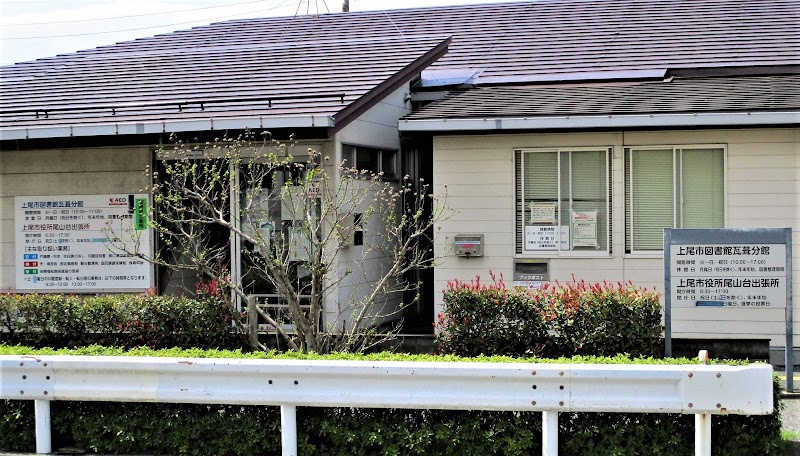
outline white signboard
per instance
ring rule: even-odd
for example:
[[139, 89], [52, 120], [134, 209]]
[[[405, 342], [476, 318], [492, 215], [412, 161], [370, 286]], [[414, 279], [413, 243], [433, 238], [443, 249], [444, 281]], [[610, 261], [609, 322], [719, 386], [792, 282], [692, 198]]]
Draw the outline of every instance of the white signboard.
[[573, 247], [599, 247], [597, 239], [597, 210], [591, 210], [587, 211], [571, 211], [572, 239], [572, 243]]
[[525, 251], [558, 250], [559, 234], [560, 233], [561, 250], [569, 250], [569, 226], [525, 226]]
[[542, 223], [553, 224], [556, 222], [556, 207], [555, 203], [542, 203], [530, 202], [530, 224]]
[[671, 294], [673, 305], [679, 307], [713, 306], [718, 307], [762, 308], [784, 308], [786, 304], [786, 244], [754, 244], [750, 245], [732, 244], [717, 244], [715, 245], [673, 245], [670, 258]]
[[109, 237], [113, 236], [116, 241], [145, 254], [150, 254], [150, 234], [147, 223], [149, 202], [147, 195], [109, 194], [103, 195], [32, 196], [15, 197], [15, 232], [16, 286], [18, 290], [53, 292], [143, 291], [152, 287], [150, 264], [134, 256], [110, 248]]
[[269, 220], [270, 212], [270, 200], [268, 199], [269, 193], [263, 189], [254, 190], [250, 189], [245, 200], [242, 205], [249, 208], [242, 211], [243, 217], [241, 224], [241, 228], [244, 234], [248, 236], [261, 239], [267, 248], [269, 246], [271, 238], [275, 230], [273, 222]]
[[[785, 347], [793, 347], [792, 264], [792, 228], [676, 229], [664, 228], [665, 310], [665, 355], [672, 356], [672, 307], [682, 307], [686, 313], [691, 308], [706, 308], [701, 312], [696, 312], [698, 322], [703, 323], [713, 333], [722, 333], [728, 336], [751, 335], [753, 316], [747, 313], [735, 318], [738, 309], [761, 309], [770, 315], [775, 315], [773, 308], [786, 316], [780, 324], [785, 334]], [[785, 350], [786, 387], [789, 392], [793, 390], [794, 350]], [[778, 322], [773, 320], [762, 322], [774, 327], [766, 331], [772, 334], [780, 333]], [[743, 323], [739, 325], [728, 325], [728, 321]]]
[[532, 291], [541, 288], [547, 281], [514, 281], [512, 285], [515, 287], [519, 287], [527, 289]]
[[288, 229], [289, 238], [288, 257], [289, 261], [307, 262], [310, 261], [310, 256], [312, 247], [309, 230], [303, 226], [295, 226]]
[[322, 192], [321, 183], [319, 179], [314, 179], [308, 183], [308, 186], [306, 190], [306, 194], [308, 198], [314, 198], [318, 199], [321, 198]]

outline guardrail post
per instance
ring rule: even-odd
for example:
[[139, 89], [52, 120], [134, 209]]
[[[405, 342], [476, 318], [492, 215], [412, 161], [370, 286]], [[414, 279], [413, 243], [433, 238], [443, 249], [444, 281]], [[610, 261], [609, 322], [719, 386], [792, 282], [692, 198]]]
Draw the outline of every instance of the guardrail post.
[[[695, 456], [711, 456], [711, 414], [695, 414]], [[698, 359], [702, 365], [706, 365], [709, 358], [709, 354], [707, 350], [700, 350], [698, 354]]]
[[695, 414], [695, 456], [711, 456], [711, 414]]
[[542, 425], [542, 456], [558, 456], [558, 412], [554, 411], [542, 411], [543, 418]]
[[50, 404], [50, 400], [34, 400], [35, 416], [36, 452], [39, 454], [48, 454], [52, 452], [51, 435]]
[[297, 431], [296, 410], [296, 406], [292, 405], [281, 405], [281, 434], [282, 456], [297, 456]]

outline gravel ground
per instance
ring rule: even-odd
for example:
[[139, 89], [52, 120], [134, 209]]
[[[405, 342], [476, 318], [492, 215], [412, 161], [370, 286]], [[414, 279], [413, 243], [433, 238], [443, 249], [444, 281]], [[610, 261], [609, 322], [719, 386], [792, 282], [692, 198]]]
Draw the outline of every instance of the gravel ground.
[[[784, 395], [784, 408], [782, 414], [782, 429], [785, 431], [790, 431], [800, 433], [800, 394], [796, 393]], [[800, 438], [796, 439], [797, 440], [787, 442], [786, 451], [786, 456], [800, 456]]]
[[[793, 441], [787, 442], [786, 453], [787, 456], [800, 456], [800, 393], [784, 393], [783, 396], [782, 427], [783, 430], [798, 433], [798, 437]], [[794, 375], [794, 388], [796, 391], [800, 381], [800, 377]], [[786, 373], [779, 372], [783, 378]]]
[[782, 415], [782, 426], [783, 430], [800, 433], [800, 394], [796, 393], [791, 394], [785, 394], [783, 398], [784, 408]]

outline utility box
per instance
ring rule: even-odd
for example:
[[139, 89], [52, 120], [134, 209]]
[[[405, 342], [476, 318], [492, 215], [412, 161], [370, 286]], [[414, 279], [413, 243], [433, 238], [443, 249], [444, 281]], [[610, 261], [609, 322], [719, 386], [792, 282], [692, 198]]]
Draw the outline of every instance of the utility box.
[[484, 250], [484, 234], [458, 234], [454, 236], [454, 252], [456, 256], [463, 257], [482, 257]]

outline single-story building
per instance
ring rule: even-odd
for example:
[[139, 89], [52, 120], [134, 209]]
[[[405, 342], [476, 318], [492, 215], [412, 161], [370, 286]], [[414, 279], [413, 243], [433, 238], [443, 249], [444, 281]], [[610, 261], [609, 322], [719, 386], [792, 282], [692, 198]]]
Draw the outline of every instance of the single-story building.
[[[657, 81], [635, 81], [605, 84], [481, 87], [452, 94], [402, 119], [401, 132], [432, 135], [433, 178], [438, 192], [446, 192], [458, 213], [440, 226], [439, 249], [465, 236], [483, 237], [481, 256], [448, 256], [435, 271], [436, 290], [443, 290], [448, 279], [469, 280], [490, 270], [521, 286], [537, 286], [543, 281], [628, 281], [664, 292], [663, 228], [739, 228], [792, 227], [794, 243], [798, 241], [799, 137], [800, 76], [781, 76], [670, 78]], [[672, 301], [672, 337], [685, 339], [728, 338], [771, 339], [774, 362], [779, 363], [785, 326], [785, 307], [782, 302], [768, 303], [755, 288], [751, 296], [723, 307], [696, 307], [695, 301]]]
[[[623, 1], [547, 0], [309, 16], [236, 20], [0, 68], [0, 180], [0, 288], [24, 291], [24, 258], [18, 258], [15, 198], [57, 195], [137, 194], [148, 185], [140, 170], [158, 158], [153, 151], [173, 133], [207, 138], [248, 127], [271, 130], [280, 138], [294, 134], [302, 146], [317, 147], [339, 159], [391, 150], [396, 173], [431, 180], [436, 194], [447, 194], [454, 216], [436, 228], [436, 250], [447, 254], [432, 273], [422, 273], [424, 301], [406, 313], [427, 326], [441, 307], [441, 292], [449, 279], [468, 280], [492, 270], [527, 286], [553, 280], [626, 281], [664, 291], [663, 228], [791, 227], [795, 245], [800, 237], [800, 8], [795, 1]], [[767, 338], [776, 364], [784, 350], [782, 305], [699, 308], [673, 303], [673, 338]], [[475, 246], [480, 239], [480, 252], [458, 256], [454, 244]], [[800, 270], [798, 249], [793, 250], [794, 283]], [[164, 291], [170, 287], [155, 272], [152, 281]], [[757, 294], [746, 302], [765, 302]]]
[[[113, 293], [152, 290], [162, 293], [194, 292], [195, 273], [155, 267], [129, 255], [108, 252], [100, 231], [111, 218], [132, 217], [134, 200], [152, 201], [153, 176], [146, 169], [158, 170], [162, 162], [171, 160], [172, 134], [180, 141], [201, 144], [224, 136], [235, 137], [247, 129], [271, 132], [271, 137], [290, 145], [295, 161], [305, 163], [308, 148], [328, 157], [350, 156], [350, 162], [398, 181], [401, 158], [397, 119], [410, 111], [407, 100], [412, 78], [447, 50], [450, 39], [442, 35], [280, 43], [194, 46], [159, 44], [129, 51], [124, 43], [111, 50], [57, 57], [3, 68], [0, 170], [0, 213], [2, 217], [0, 287], [11, 292]], [[359, 275], [344, 278], [328, 293], [323, 318], [328, 325], [339, 328], [352, 318], [347, 311], [353, 289], [360, 287]], [[248, 291], [277, 313], [283, 303], [275, 291], [255, 278]], [[248, 273], [240, 240], [221, 261], [236, 278]], [[380, 312], [397, 317], [402, 295], [385, 296]], [[355, 246], [337, 256], [343, 265], [361, 258], [363, 247]], [[147, 255], [161, 248], [153, 235], [141, 241]], [[380, 269], [381, 261], [372, 255], [364, 269]], [[276, 224], [286, 225], [278, 213]], [[227, 231], [216, 236], [228, 239]], [[278, 189], [285, 183], [273, 182]]]

